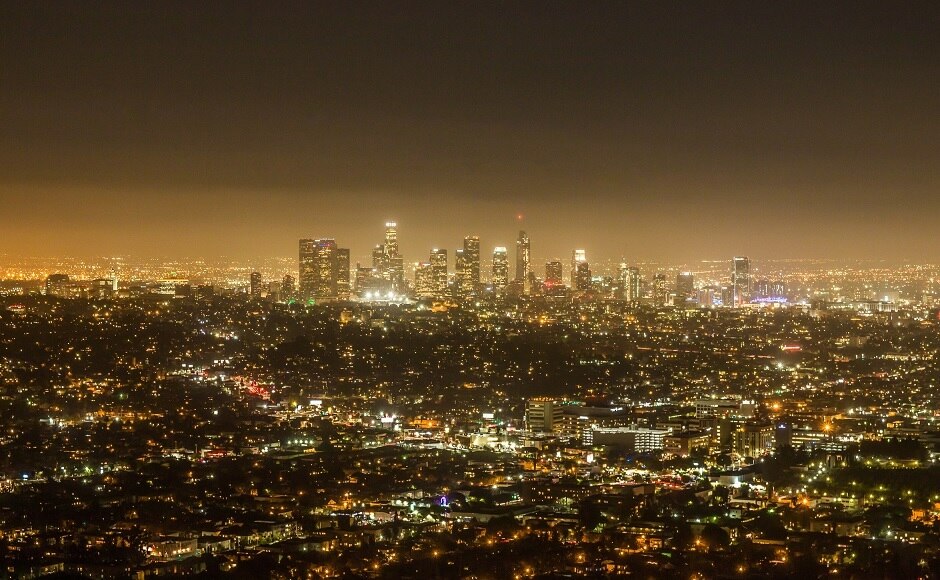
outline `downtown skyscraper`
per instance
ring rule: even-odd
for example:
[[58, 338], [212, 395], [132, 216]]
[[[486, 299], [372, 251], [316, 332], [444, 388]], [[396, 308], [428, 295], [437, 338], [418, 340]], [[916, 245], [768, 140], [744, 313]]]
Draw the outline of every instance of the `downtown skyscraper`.
[[750, 302], [752, 289], [751, 286], [750, 265], [750, 261], [748, 257], [734, 257], [732, 268], [732, 300], [733, 306], [738, 307]]
[[448, 253], [446, 249], [433, 248], [431, 252], [430, 257], [430, 265], [432, 270], [433, 286], [434, 296], [441, 298], [447, 296], [448, 282]]
[[349, 297], [349, 250], [345, 248], [338, 248], [335, 239], [329, 238], [311, 239], [307, 238], [299, 240], [299, 290], [301, 298], [305, 300], [338, 298], [345, 299]]
[[498, 292], [506, 291], [509, 281], [509, 263], [507, 247], [497, 247], [494, 249], [492, 266], [493, 270], [492, 274], [493, 288]]
[[457, 250], [456, 255], [456, 278], [458, 295], [466, 297], [475, 293], [480, 282], [480, 242], [478, 236], [466, 236], [463, 242], [463, 248]]
[[577, 249], [572, 251], [571, 272], [571, 288], [577, 291], [585, 291], [590, 290], [592, 277], [590, 268], [586, 256], [585, 250], [581, 249]]
[[525, 231], [520, 231], [516, 244], [516, 259], [515, 276], [514, 280], [523, 292], [528, 292], [531, 288], [531, 273], [530, 266], [531, 250], [529, 237]]

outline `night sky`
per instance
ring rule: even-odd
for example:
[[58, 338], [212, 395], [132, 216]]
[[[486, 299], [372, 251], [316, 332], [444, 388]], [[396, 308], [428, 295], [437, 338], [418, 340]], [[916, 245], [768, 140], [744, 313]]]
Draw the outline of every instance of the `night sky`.
[[47, 256], [293, 256], [298, 237], [335, 237], [358, 258], [381, 240], [384, 220], [397, 218], [406, 261], [425, 259], [431, 246], [454, 248], [465, 234], [480, 234], [484, 252], [514, 242], [520, 213], [531, 237], [534, 258], [568, 257], [573, 247], [587, 248], [589, 258], [688, 261], [746, 254], [755, 259], [812, 257], [938, 260], [940, 232], [940, 3], [650, 2], [597, 3], [189, 2], [3, 2], [0, 17], [0, 254]]

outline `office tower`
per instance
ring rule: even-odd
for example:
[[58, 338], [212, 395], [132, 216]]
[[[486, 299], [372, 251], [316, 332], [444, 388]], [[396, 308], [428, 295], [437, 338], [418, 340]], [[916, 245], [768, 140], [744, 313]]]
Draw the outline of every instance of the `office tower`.
[[478, 236], [467, 236], [464, 240], [462, 249], [458, 249], [456, 253], [456, 272], [457, 292], [459, 296], [466, 297], [475, 293], [480, 281], [480, 259], [479, 240]]
[[324, 298], [336, 296], [336, 287], [334, 275], [336, 271], [336, 243], [334, 239], [328, 238], [324, 238], [315, 240], [315, 264], [314, 268], [316, 279], [314, 286], [314, 297], [319, 298]]
[[591, 287], [591, 272], [586, 257], [585, 250], [577, 249], [572, 252], [572, 269], [571, 276], [573, 289], [580, 291], [588, 291]]
[[554, 260], [546, 262], [545, 267], [545, 284], [549, 286], [561, 286], [563, 283], [563, 267], [561, 261]]
[[592, 286], [592, 274], [588, 264], [585, 260], [584, 262], [578, 262], [576, 266], [575, 279], [575, 290], [582, 291], [590, 290]]
[[666, 275], [661, 273], [654, 274], [653, 285], [653, 301], [656, 306], [664, 306], [667, 302]]
[[386, 222], [385, 241], [385, 250], [388, 256], [398, 256], [399, 254], [397, 230], [397, 222]]
[[110, 276], [111, 283], [111, 288], [112, 294], [116, 294], [119, 288], [118, 279], [117, 273], [115, 268], [111, 268], [111, 278]]
[[433, 271], [434, 293], [435, 297], [443, 297], [447, 295], [448, 277], [448, 265], [447, 250], [434, 248], [431, 252], [430, 257], [430, 263]]
[[493, 255], [493, 286], [496, 291], [501, 292], [505, 290], [508, 285], [509, 279], [509, 267], [507, 247], [495, 247]]
[[756, 284], [756, 296], [760, 298], [767, 298], [771, 296], [770, 282], [766, 279], [760, 279]]
[[388, 258], [388, 274], [387, 276], [393, 291], [397, 293], [401, 293], [405, 291], [404, 274], [404, 258], [400, 255], [395, 255]]
[[733, 257], [732, 287], [732, 303], [736, 307], [750, 302], [751, 296], [750, 261], [748, 257]]
[[721, 304], [724, 306], [733, 306], [733, 301], [734, 295], [732, 286], [722, 286], [720, 290]]
[[415, 272], [415, 295], [419, 298], [433, 298], [437, 294], [434, 267], [430, 262], [424, 262], [416, 265]]
[[617, 297], [625, 300], [628, 294], [629, 272], [629, 267], [627, 263], [621, 262], [618, 268], [617, 287]]
[[295, 285], [295, 281], [294, 277], [288, 274], [284, 276], [281, 283], [280, 294], [280, 298], [283, 300], [288, 300], [294, 297], [294, 293]]
[[549, 398], [534, 398], [526, 401], [525, 419], [526, 429], [531, 432], [536, 433], [553, 433], [558, 431], [562, 425], [563, 413], [562, 402]]
[[641, 296], [641, 282], [640, 271], [638, 267], [628, 267], [626, 274], [626, 282], [624, 299], [630, 302], [638, 302]]
[[337, 248], [335, 240], [330, 237], [320, 239], [300, 239], [300, 296], [305, 300], [316, 298], [348, 297], [349, 289], [349, 250], [344, 248]]
[[469, 279], [474, 291], [480, 282], [480, 242], [478, 236], [468, 236], [464, 238], [463, 250], [464, 248], [464, 257], [469, 269]]
[[719, 303], [720, 299], [721, 289], [714, 286], [707, 286], [698, 291], [698, 302], [700, 306], [709, 308], [714, 306]]
[[262, 277], [260, 273], [256, 271], [252, 271], [250, 275], [249, 294], [253, 297], [260, 297], [262, 290]]
[[382, 277], [388, 269], [388, 257], [385, 251], [385, 246], [380, 244], [375, 247], [372, 252], [372, 267], [374, 271]]
[[773, 282], [770, 287], [770, 293], [771, 297], [779, 299], [786, 297], [786, 287], [784, 282], [778, 280]]
[[575, 249], [572, 253], [570, 276], [570, 286], [575, 289], [577, 289], [576, 278], [579, 263], [586, 263], [586, 252], [582, 249]]
[[455, 252], [455, 285], [456, 295], [460, 297], [468, 296], [472, 291], [472, 285], [470, 281], [470, 268], [463, 248], [458, 248]]
[[269, 301], [276, 302], [282, 300], [280, 294], [280, 289], [281, 283], [275, 280], [269, 281], [266, 286], [266, 297]]
[[350, 299], [350, 250], [347, 248], [336, 248], [334, 256], [334, 267], [335, 295], [341, 299], [346, 300]]
[[375, 276], [385, 281], [385, 284], [370, 284], [370, 286], [376, 285], [381, 286], [381, 291], [386, 292], [402, 293], [405, 289], [404, 274], [404, 257], [399, 253], [397, 227], [397, 222], [386, 222], [385, 241], [374, 248], [372, 254], [372, 264]]
[[316, 276], [315, 270], [316, 244], [314, 239], [301, 239], [299, 242], [299, 293], [301, 298], [305, 300], [312, 298], [315, 294]]
[[370, 299], [377, 294], [386, 295], [388, 291], [386, 288], [387, 284], [376, 269], [357, 263], [355, 273], [355, 290], [357, 295], [362, 299]]
[[679, 300], [684, 301], [693, 298], [695, 294], [694, 287], [694, 276], [692, 272], [682, 272], [677, 275], [676, 284], [676, 294]]
[[516, 258], [515, 281], [520, 284], [524, 292], [530, 291], [530, 243], [529, 238], [525, 231], [520, 231], [516, 244]]

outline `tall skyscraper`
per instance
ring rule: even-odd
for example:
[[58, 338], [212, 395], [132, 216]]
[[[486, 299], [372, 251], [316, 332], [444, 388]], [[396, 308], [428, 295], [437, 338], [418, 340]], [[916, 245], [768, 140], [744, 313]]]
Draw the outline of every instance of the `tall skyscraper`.
[[627, 287], [628, 283], [629, 267], [626, 262], [621, 262], [618, 267], [617, 286], [617, 297], [621, 299], [625, 299], [627, 295]]
[[[495, 247], [493, 255], [493, 286], [496, 291], [501, 292], [505, 290], [509, 282], [509, 265], [507, 247]], [[526, 278], [528, 274], [526, 271]]]
[[447, 250], [435, 248], [431, 251], [430, 258], [430, 263], [433, 273], [434, 295], [437, 297], [443, 297], [447, 295], [448, 277], [448, 263]]
[[386, 253], [384, 244], [381, 244], [372, 249], [372, 268], [380, 277], [384, 277], [388, 269], [388, 257]]
[[562, 263], [563, 262], [556, 260], [546, 262], [545, 269], [545, 284], [549, 286], [559, 286], [563, 285], [563, 268]]
[[465, 236], [463, 245], [464, 251], [464, 256], [469, 268], [470, 283], [472, 284], [474, 289], [480, 284], [480, 265], [481, 261], [480, 248], [480, 241], [478, 236]]
[[471, 290], [469, 267], [463, 248], [458, 248], [455, 252], [455, 288], [457, 296], [462, 297], [469, 295]]
[[583, 262], [586, 263], [586, 252], [582, 249], [575, 249], [572, 253], [570, 276], [570, 285], [572, 288], [576, 288], [576, 276], [578, 268], [578, 264]]
[[299, 244], [299, 293], [302, 299], [306, 300], [315, 296], [316, 274], [315, 270], [316, 248], [316, 240], [312, 239], [300, 239]]
[[657, 306], [664, 306], [667, 302], [666, 278], [665, 274], [658, 273], [654, 275], [653, 282], [653, 303]]
[[419, 298], [425, 299], [434, 297], [437, 293], [433, 265], [429, 262], [424, 262], [416, 265], [415, 272], [415, 295]]
[[[371, 291], [402, 293], [405, 289], [404, 274], [404, 258], [399, 252], [397, 226], [397, 222], [386, 222], [385, 241], [374, 248], [372, 254], [372, 259], [374, 274], [378, 279], [367, 284], [375, 289]], [[381, 283], [382, 279], [386, 283]]]
[[529, 238], [525, 231], [520, 231], [516, 244], [516, 257], [515, 280], [520, 285], [524, 292], [530, 291], [530, 243]]
[[733, 257], [732, 285], [732, 299], [734, 307], [738, 307], [749, 302], [751, 298], [751, 292], [750, 261], [748, 257]]
[[681, 301], [689, 300], [695, 296], [694, 283], [694, 276], [692, 272], [682, 272], [677, 274], [676, 285], [676, 294]]
[[458, 294], [463, 297], [467, 297], [475, 293], [480, 282], [480, 244], [478, 236], [466, 236], [464, 240], [462, 249], [458, 249], [456, 254], [456, 273], [458, 289]]
[[397, 228], [397, 223], [389, 221], [385, 223], [386, 228], [385, 233], [385, 251], [390, 256], [398, 256], [399, 254]]
[[331, 238], [320, 239], [300, 239], [299, 269], [300, 279], [300, 293], [302, 299], [348, 297], [349, 289], [349, 250], [344, 248], [337, 248], [335, 240]]
[[629, 302], [638, 302], [641, 296], [641, 279], [639, 267], [630, 267], [627, 269], [626, 278], [625, 293], [624, 298]]
[[592, 275], [586, 257], [586, 252], [582, 249], [575, 249], [572, 254], [572, 269], [571, 273], [572, 283], [572, 288], [579, 291], [588, 291], [591, 287], [591, 281]]
[[336, 243], [334, 239], [328, 238], [316, 239], [315, 256], [315, 264], [314, 269], [316, 276], [316, 281], [314, 285], [314, 297], [319, 298], [326, 298], [336, 296], [336, 287], [334, 275], [336, 270]]
[[341, 299], [348, 300], [351, 294], [350, 289], [350, 250], [347, 248], [336, 248], [334, 256], [334, 279], [336, 296]]
[[256, 271], [252, 271], [250, 275], [249, 282], [249, 292], [250, 296], [255, 297], [260, 297], [262, 292], [262, 277], [260, 273]]
[[280, 296], [281, 300], [289, 300], [294, 297], [295, 285], [295, 278], [289, 274], [286, 274], [282, 280], [280, 291]]

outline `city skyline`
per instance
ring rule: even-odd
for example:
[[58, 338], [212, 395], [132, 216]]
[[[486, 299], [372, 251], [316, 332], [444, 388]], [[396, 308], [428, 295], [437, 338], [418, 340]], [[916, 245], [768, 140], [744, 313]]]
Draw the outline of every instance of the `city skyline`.
[[0, 122], [10, 146], [0, 149], [1, 255], [235, 256], [246, 260], [282, 254], [299, 237], [342, 236], [350, 248], [370, 247], [372, 225], [394, 216], [411, 233], [401, 252], [412, 256], [434, 246], [451, 247], [468, 232], [511, 248], [520, 213], [537, 255], [563, 258], [576, 245], [600, 257], [681, 262], [737, 254], [775, 258], [875, 258], [930, 261], [940, 240], [930, 218], [940, 211], [937, 110], [937, 5], [913, 3], [898, 11], [889, 5], [712, 6], [599, 4], [573, 12], [537, 5], [444, 6], [416, 3], [404, 12], [388, 6], [303, 6], [287, 15], [247, 2], [234, 11], [172, 3], [129, 10], [119, 3], [102, 3], [96, 11], [47, 9], [27, 2], [2, 7]]
[[677, 1], [280, 2], [19, 2], [0, 6], [0, 578], [305, 580], [426, 580], [940, 578], [940, 196], [940, 3]]

